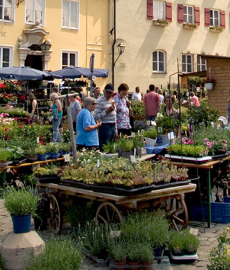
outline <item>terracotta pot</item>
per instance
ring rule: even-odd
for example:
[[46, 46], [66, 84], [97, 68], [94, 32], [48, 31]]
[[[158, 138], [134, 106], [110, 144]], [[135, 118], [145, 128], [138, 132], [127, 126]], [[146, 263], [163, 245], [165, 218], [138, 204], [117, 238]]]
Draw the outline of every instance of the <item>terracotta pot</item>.
[[131, 260], [128, 264], [132, 267], [129, 267], [133, 270], [139, 270], [139, 266], [140, 262], [131, 262]]
[[143, 267], [143, 270], [153, 270], [153, 262], [151, 263], [144, 262], [142, 263]]
[[121, 270], [125, 270], [126, 268], [126, 261], [120, 262], [113, 260], [115, 267], [115, 269]]

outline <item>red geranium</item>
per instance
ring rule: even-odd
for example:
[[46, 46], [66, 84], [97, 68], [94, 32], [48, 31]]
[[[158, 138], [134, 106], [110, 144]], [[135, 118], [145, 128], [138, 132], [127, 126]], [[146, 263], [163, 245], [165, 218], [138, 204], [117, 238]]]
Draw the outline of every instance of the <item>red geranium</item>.
[[2, 84], [0, 84], [0, 88], [6, 88], [6, 85]]

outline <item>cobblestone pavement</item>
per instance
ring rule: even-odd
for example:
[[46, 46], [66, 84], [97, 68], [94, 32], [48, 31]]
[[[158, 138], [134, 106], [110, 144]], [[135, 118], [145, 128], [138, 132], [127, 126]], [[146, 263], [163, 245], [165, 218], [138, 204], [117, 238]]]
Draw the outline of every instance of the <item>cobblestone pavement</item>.
[[[170, 263], [168, 258], [166, 255], [160, 264], [154, 263], [154, 270], [195, 270], [203, 270], [207, 269], [208, 260], [208, 256], [212, 248], [217, 246], [218, 242], [217, 241], [218, 234], [222, 233], [224, 228], [230, 226], [230, 224], [211, 223], [211, 228], [205, 228], [205, 234], [202, 227], [196, 227], [199, 231], [200, 246], [198, 250], [198, 259], [196, 262], [188, 264], [178, 264]], [[8, 233], [12, 232], [13, 228], [11, 218], [9, 214], [4, 207], [4, 203], [2, 199], [0, 199], [0, 242], [2, 242], [5, 238]], [[109, 267], [104, 267], [96, 265], [92, 260], [85, 258], [84, 263], [81, 270], [109, 270]], [[47, 230], [41, 233], [41, 237], [44, 238], [48, 237], [51, 231]]]

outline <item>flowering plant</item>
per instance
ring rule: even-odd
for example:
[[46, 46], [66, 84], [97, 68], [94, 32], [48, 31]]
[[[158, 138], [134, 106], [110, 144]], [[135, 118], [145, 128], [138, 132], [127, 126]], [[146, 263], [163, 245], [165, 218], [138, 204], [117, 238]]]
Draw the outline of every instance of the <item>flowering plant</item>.
[[175, 127], [176, 128], [179, 126], [180, 122], [178, 119], [172, 118], [166, 115], [164, 115], [158, 112], [156, 121], [157, 131], [159, 135], [161, 135], [159, 134], [165, 135], [172, 131], [175, 131]]
[[209, 153], [213, 155], [213, 154], [217, 154], [218, 152], [225, 153], [227, 149], [227, 143], [229, 143], [225, 140], [215, 140], [211, 141], [207, 138], [204, 139], [205, 142], [203, 144], [209, 148]]
[[218, 244], [218, 246], [212, 249], [210, 254], [209, 256], [209, 260], [211, 264], [212, 265], [207, 265], [207, 267], [209, 270], [213, 270], [220, 269], [225, 270], [230, 269], [230, 261], [229, 250], [230, 238], [230, 234], [229, 227], [226, 228], [228, 229], [223, 229], [223, 233], [219, 235], [218, 240], [217, 238]]

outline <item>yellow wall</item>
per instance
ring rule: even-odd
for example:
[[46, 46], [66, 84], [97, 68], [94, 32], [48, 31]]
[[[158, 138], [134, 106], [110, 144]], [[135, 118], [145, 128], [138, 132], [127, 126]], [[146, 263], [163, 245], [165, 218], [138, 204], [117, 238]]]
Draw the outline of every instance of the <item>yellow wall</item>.
[[[50, 70], [56, 70], [61, 69], [61, 58], [62, 50], [74, 51], [78, 51], [79, 60], [77, 64], [80, 67], [89, 67], [89, 60], [92, 53], [95, 53], [95, 68], [108, 68], [108, 2], [103, 0], [88, 0], [80, 1], [80, 30], [61, 29], [61, 12], [62, 0], [46, 0], [45, 21], [44, 29], [50, 33], [45, 38], [50, 39], [52, 45], [51, 50], [53, 51], [51, 54], [51, 58], [48, 65]], [[19, 59], [17, 47], [18, 45], [18, 37], [23, 36], [23, 43], [26, 42], [26, 35], [23, 34], [23, 30], [32, 28], [32, 26], [25, 25], [25, 2], [22, 2], [19, 6], [15, 8], [15, 23], [12, 24], [8, 23], [0, 23], [0, 41], [0, 45], [10, 45], [14, 46], [14, 56], [12, 65], [17, 66], [19, 65]], [[100, 86], [107, 84], [107, 79], [96, 79], [96, 84]], [[5, 37], [1, 35], [1, 33], [4, 33]]]
[[[182, 70], [181, 62], [182, 54], [189, 52], [194, 55], [194, 71], [196, 71], [196, 55], [204, 53], [213, 55], [217, 54], [225, 56], [230, 56], [230, 52], [229, 35], [230, 37], [229, 14], [230, 8], [228, 0], [216, 1], [205, 0], [201, 1], [193, 0], [172, 0], [166, 2], [172, 2], [172, 21], [167, 27], [154, 26], [152, 21], [147, 19], [147, 0], [128, 0], [124, 1], [117, 1], [117, 38], [122, 39], [126, 46], [125, 51], [118, 60], [115, 67], [115, 87], [117, 88], [119, 84], [123, 82], [129, 84], [130, 91], [134, 91], [136, 86], [140, 86], [141, 92], [145, 92], [151, 82], [166, 89], [170, 74], [177, 72], [177, 59], [179, 59], [179, 70]], [[183, 29], [183, 25], [177, 22], [177, 4], [184, 4], [198, 6], [200, 7], [200, 25], [197, 30], [189, 30]], [[205, 27], [204, 22], [204, 8], [211, 8], [225, 10], [225, 21], [226, 29], [220, 33], [216, 33], [210, 32], [209, 27]], [[156, 74], [152, 73], [152, 52], [156, 50], [162, 50], [166, 52], [166, 74]], [[173, 75], [170, 83], [177, 83], [177, 76]]]

